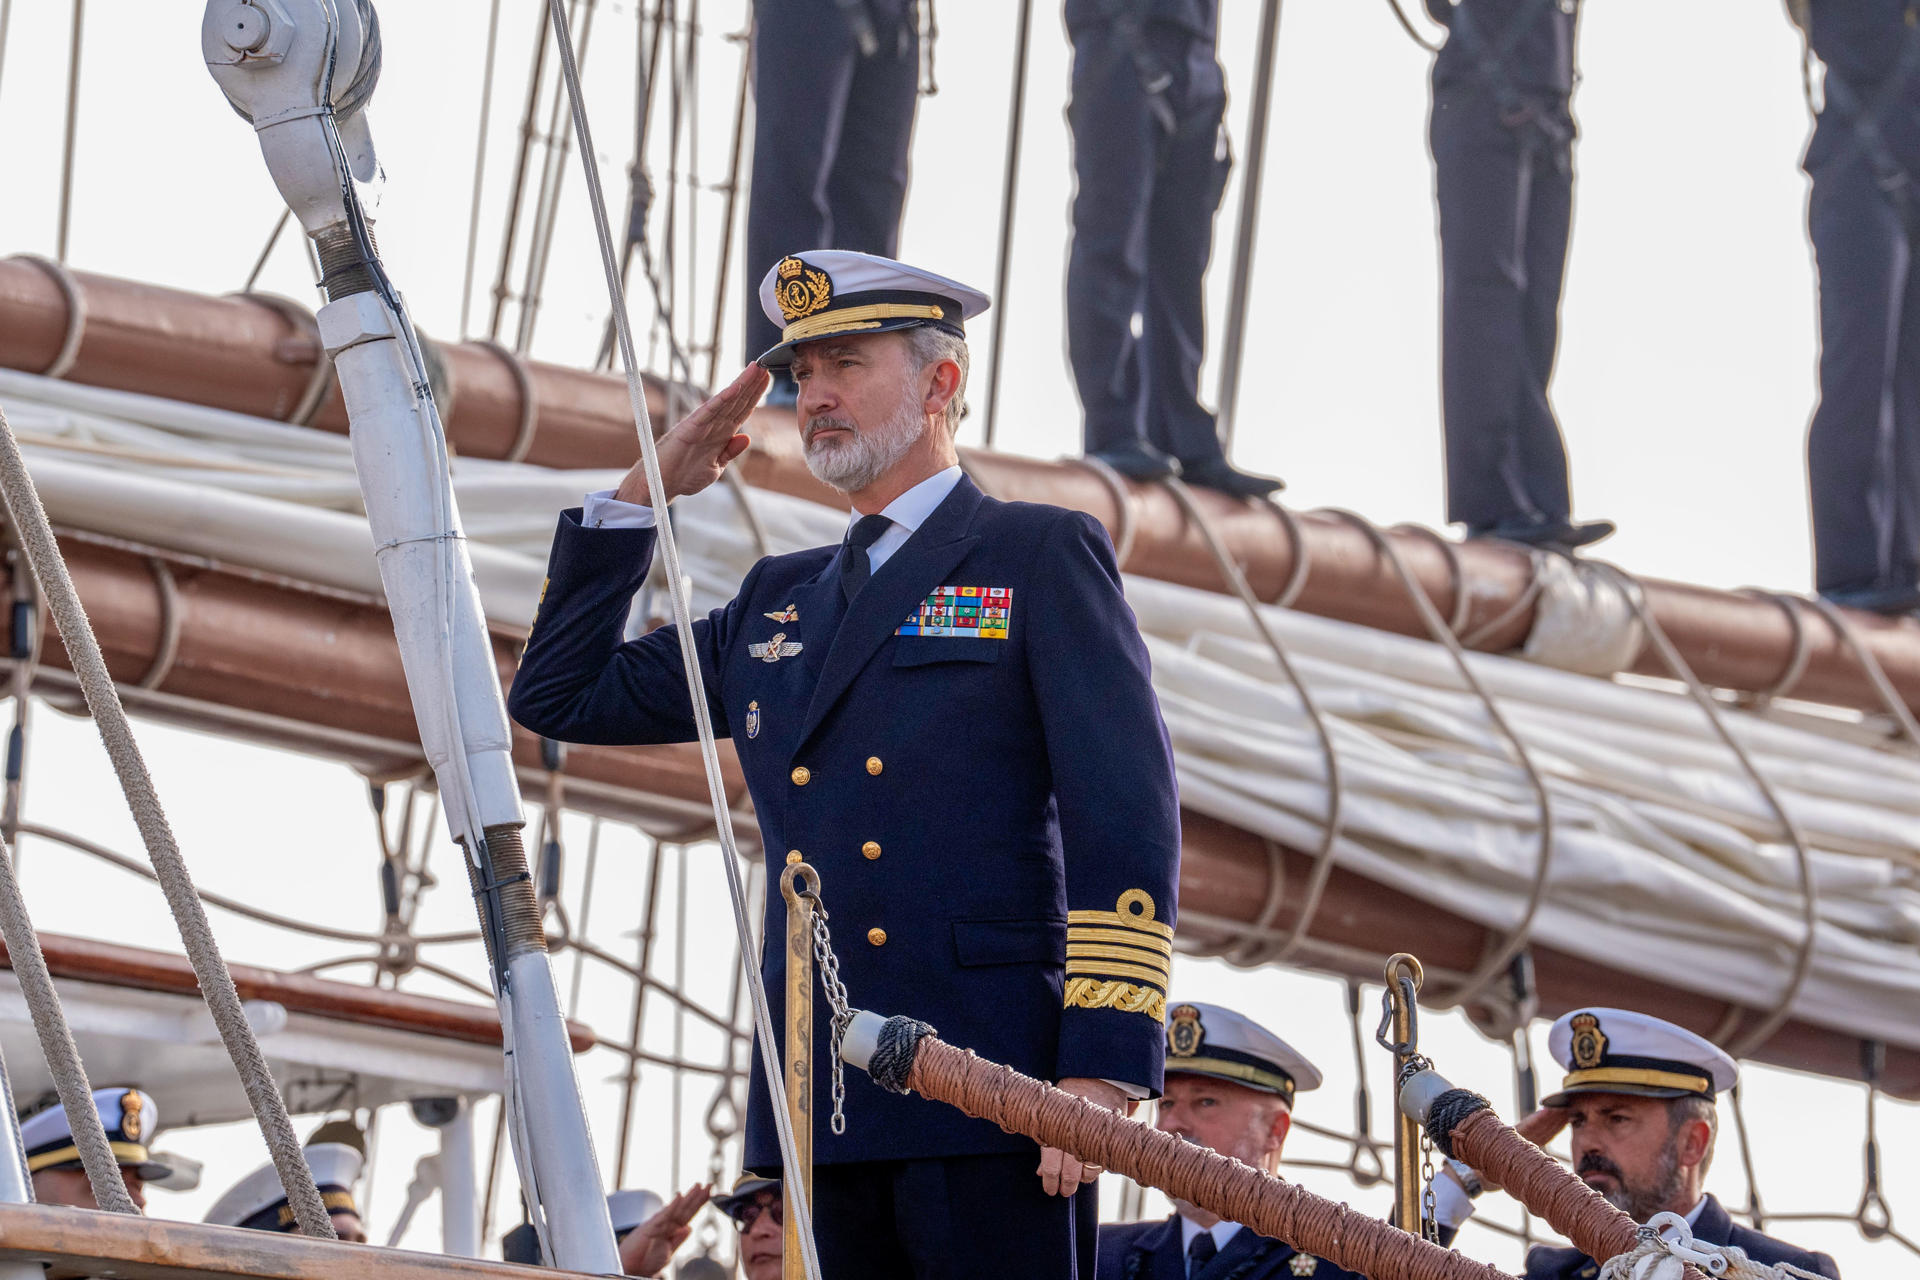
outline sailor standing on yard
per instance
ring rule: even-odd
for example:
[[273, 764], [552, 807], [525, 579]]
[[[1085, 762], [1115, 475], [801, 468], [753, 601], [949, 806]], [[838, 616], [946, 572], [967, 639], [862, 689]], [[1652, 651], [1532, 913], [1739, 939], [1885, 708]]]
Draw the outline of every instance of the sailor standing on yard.
[[[1149, 680], [1148, 661], [1103, 527], [1083, 513], [987, 498], [959, 470], [954, 444], [969, 362], [961, 322], [986, 309], [986, 297], [952, 280], [864, 253], [811, 250], [781, 260], [761, 284], [762, 306], [784, 328], [760, 366], [791, 366], [808, 466], [855, 508], [842, 544], [760, 560], [731, 602], [695, 624], [715, 733], [732, 736], [771, 856], [802, 856], [820, 871], [845, 983], [857, 1005], [927, 1020], [946, 1040], [1114, 1109], [1159, 1092], [1179, 839], [1173, 759]], [[816, 1132], [813, 1216], [823, 1275], [870, 1277], [1092, 1277], [1098, 1170], [937, 1103], [888, 1093], [849, 1072], [845, 1133]], [[695, 738], [677, 639], [665, 628], [623, 644], [622, 626], [653, 555], [653, 504], [710, 486], [749, 443], [738, 431], [767, 381], [754, 367], [659, 440], [665, 495], [650, 494], [642, 470], [560, 518], [543, 605], [508, 701], [513, 716], [538, 734], [585, 743], [660, 743]], [[779, 1169], [768, 1090], [755, 1060], [744, 1165], [767, 1175]], [[762, 965], [776, 1025], [782, 1017], [783, 948], [765, 948]], [[768, 894], [766, 936], [784, 935], [784, 901]], [[814, 1060], [828, 1061], [827, 1019], [817, 1018]]]

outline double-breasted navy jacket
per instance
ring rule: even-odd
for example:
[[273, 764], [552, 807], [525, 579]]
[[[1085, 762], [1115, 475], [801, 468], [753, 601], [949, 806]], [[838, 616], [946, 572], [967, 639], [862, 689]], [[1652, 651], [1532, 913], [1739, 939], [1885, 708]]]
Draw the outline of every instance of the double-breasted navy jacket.
[[1344, 1268], [1243, 1227], [1194, 1277], [1189, 1278], [1178, 1214], [1159, 1221], [1101, 1225], [1099, 1233], [1096, 1280], [1279, 1280], [1309, 1276], [1317, 1280], [1366, 1280]]
[[[1149, 663], [1103, 527], [1082, 512], [988, 499], [965, 477], [847, 605], [836, 546], [761, 559], [730, 603], [693, 624], [715, 732], [733, 739], [774, 869], [796, 849], [818, 871], [843, 978], [854, 1007], [929, 1021], [946, 1041], [1040, 1078], [1100, 1077], [1158, 1091], [1162, 1081], [1164, 1001], [1175, 912], [1179, 831], [1172, 753], [1149, 680]], [[562, 740], [607, 744], [666, 743], [695, 738], [678, 640], [670, 626], [623, 643], [623, 624], [653, 555], [653, 530], [586, 529], [575, 510], [561, 515], [542, 604], [509, 696], [510, 713], [531, 731]], [[816, 1123], [815, 1160], [825, 1163], [1013, 1152], [1032, 1145], [939, 1103], [887, 1094], [849, 1069], [844, 1136]], [[761, 967], [776, 1027], [782, 1022], [785, 906], [777, 887], [768, 893]], [[779, 1167], [768, 1095], [755, 1053], [744, 1163], [762, 1171]], [[825, 1115], [828, 1016], [816, 992], [814, 1114]]]

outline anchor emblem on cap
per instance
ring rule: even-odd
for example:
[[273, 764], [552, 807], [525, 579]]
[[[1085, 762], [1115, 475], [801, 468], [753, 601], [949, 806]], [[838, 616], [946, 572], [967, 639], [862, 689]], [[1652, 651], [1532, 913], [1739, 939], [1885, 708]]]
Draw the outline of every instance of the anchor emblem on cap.
[[1571, 1051], [1575, 1068], [1582, 1070], [1589, 1070], [1599, 1066], [1605, 1053], [1607, 1038], [1600, 1030], [1598, 1017], [1592, 1013], [1584, 1012], [1572, 1017], [1570, 1024], [1571, 1035]]

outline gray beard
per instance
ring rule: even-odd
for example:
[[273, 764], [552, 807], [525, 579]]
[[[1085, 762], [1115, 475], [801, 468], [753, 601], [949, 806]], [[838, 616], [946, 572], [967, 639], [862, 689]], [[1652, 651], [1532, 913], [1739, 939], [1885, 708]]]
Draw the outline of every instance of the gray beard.
[[830, 445], [816, 446], [810, 439], [805, 446], [805, 461], [812, 475], [841, 493], [854, 493], [868, 488], [895, 465], [921, 440], [927, 428], [926, 417], [915, 403], [904, 400], [892, 416], [874, 430], [861, 430], [845, 418], [817, 417], [808, 421], [807, 430], [829, 425], [850, 429], [852, 438]]
[[1649, 1184], [1637, 1186], [1624, 1183], [1604, 1195], [1605, 1199], [1632, 1218], [1637, 1223], [1645, 1225], [1655, 1214], [1669, 1211], [1684, 1214], [1685, 1208], [1672, 1208], [1681, 1199], [1684, 1188], [1684, 1178], [1678, 1165], [1676, 1144], [1670, 1141], [1662, 1152], [1653, 1179]]

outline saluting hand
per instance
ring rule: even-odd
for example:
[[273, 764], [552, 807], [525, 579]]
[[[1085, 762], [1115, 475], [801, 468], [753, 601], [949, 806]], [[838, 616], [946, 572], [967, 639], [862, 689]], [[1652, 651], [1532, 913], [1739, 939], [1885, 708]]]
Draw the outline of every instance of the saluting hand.
[[[714, 395], [657, 440], [657, 452], [667, 501], [705, 489], [718, 479], [726, 467], [749, 447], [750, 438], [739, 432], [763, 394], [771, 376], [756, 364], [748, 366], [729, 386]], [[650, 492], [643, 462], [635, 462], [614, 495], [617, 500], [647, 506], [657, 505]]]
[[620, 1242], [619, 1253], [622, 1270], [626, 1275], [653, 1277], [662, 1273], [676, 1251], [691, 1235], [691, 1221], [712, 1195], [709, 1187], [697, 1184], [680, 1194], [633, 1230]]
[[[1043, 1148], [1038, 1171], [1046, 1195], [1072, 1196], [1082, 1185], [1093, 1183], [1104, 1170], [1100, 1166], [1084, 1163], [1062, 1149]], [[1057, 1087], [1117, 1113], [1132, 1114], [1133, 1103], [1120, 1088], [1104, 1080], [1087, 1078], [1068, 1078], [1060, 1081]]]

